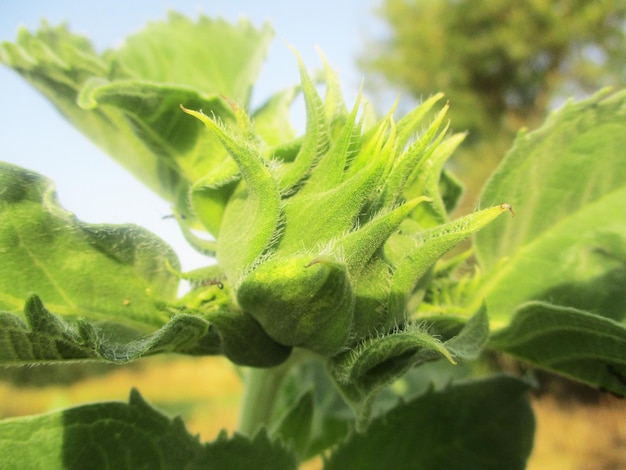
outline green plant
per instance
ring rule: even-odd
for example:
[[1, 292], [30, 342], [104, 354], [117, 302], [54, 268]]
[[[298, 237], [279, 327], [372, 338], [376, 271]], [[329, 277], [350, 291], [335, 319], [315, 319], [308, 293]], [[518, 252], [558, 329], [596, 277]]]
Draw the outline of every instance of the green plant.
[[[21, 32], [16, 44], [2, 43], [0, 58], [49, 98], [66, 117], [172, 205], [174, 215], [190, 244], [218, 261], [192, 273], [181, 274], [176, 256], [166, 244], [140, 227], [85, 224], [58, 205], [52, 183], [44, 177], [7, 163], [0, 166], [0, 359], [5, 365], [86, 360], [125, 362], [156, 353], [220, 354], [247, 368], [239, 434], [202, 444], [187, 433], [180, 419], [170, 420], [148, 406], [134, 390], [128, 403], [99, 403], [44, 415], [0, 421], [0, 458], [3, 468], [293, 468], [310, 457], [323, 453], [326, 468], [523, 468], [532, 446], [533, 418], [526, 396], [530, 382], [500, 374], [479, 377], [480, 353], [485, 349], [506, 352], [530, 363], [619, 394], [626, 393], [625, 317], [626, 241], [626, 166], [624, 162], [626, 94], [601, 93], [586, 102], [568, 104], [536, 132], [522, 134], [482, 193], [484, 209], [450, 222], [449, 215], [461, 193], [461, 185], [443, 166], [464, 136], [446, 132], [445, 105], [426, 126], [422, 119], [442, 98], [436, 94], [396, 122], [391, 113], [378, 121], [361, 101], [346, 109], [333, 71], [325, 64], [323, 99], [300, 61], [301, 85], [275, 94], [259, 109], [249, 110], [249, 93], [272, 33], [243, 22], [235, 26], [203, 17], [196, 24], [173, 13], [168, 22], [153, 24], [118, 48], [97, 56], [86, 39], [46, 25], [36, 33]], [[307, 121], [305, 135], [296, 137], [286, 113], [297, 92], [304, 95]], [[479, 230], [475, 243], [479, 269], [462, 271], [468, 254], [442, 259], [444, 254]], [[192, 289], [180, 298], [176, 294], [181, 278], [191, 279]], [[210, 44], [229, 44], [228, 51]]]
[[444, 89], [454, 106], [450, 114], [453, 126], [471, 131], [470, 140], [491, 139], [504, 132], [508, 140], [523, 125], [538, 125], [545, 119], [554, 99], [582, 93], [591, 94], [600, 87], [622, 83], [624, 55], [626, 6], [620, 1], [588, 2], [581, 0], [549, 0], [522, 1], [488, 0], [477, 4], [468, 0], [438, 0], [427, 2], [416, 0], [385, 0], [377, 13], [391, 30], [391, 38], [371, 43], [360, 61], [365, 68], [416, 97]]
[[472, 201], [479, 192], [484, 181], [495, 168], [521, 128], [539, 126], [556, 101], [562, 101], [569, 96], [590, 95], [600, 88], [624, 83], [626, 3], [616, 0], [590, 2], [583, 0], [487, 0], [479, 3], [469, 0], [383, 0], [377, 13], [388, 26], [391, 33], [389, 38], [372, 40], [365, 50], [360, 63], [369, 72], [381, 78], [384, 84], [397, 87], [417, 99], [443, 89], [453, 105], [449, 115], [454, 129], [469, 130], [469, 137], [455, 157], [455, 169], [461, 174]]

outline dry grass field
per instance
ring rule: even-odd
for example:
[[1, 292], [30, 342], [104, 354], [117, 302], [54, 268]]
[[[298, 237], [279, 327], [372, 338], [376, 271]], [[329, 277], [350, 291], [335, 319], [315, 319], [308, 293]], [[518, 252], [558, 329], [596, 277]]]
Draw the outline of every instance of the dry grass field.
[[[211, 441], [223, 427], [231, 434], [237, 426], [237, 412], [241, 391], [241, 383], [237, 371], [223, 358], [200, 358], [158, 357], [144, 360], [130, 367], [117, 367], [102, 375], [92, 376], [70, 385], [49, 385], [43, 386], [23, 385], [17, 386], [4, 381], [0, 381], [0, 418], [41, 413], [74, 405], [105, 400], [127, 400], [130, 387], [137, 387], [148, 402], [169, 415], [181, 415], [191, 433], [199, 434], [203, 441]], [[591, 403], [583, 403], [577, 400], [556, 400], [554, 396], [549, 394], [533, 399], [537, 422], [537, 430], [534, 450], [527, 470], [626, 470], [626, 401], [606, 395]], [[304, 466], [309, 470], [320, 467], [319, 461]], [[0, 379], [5, 375], [0, 368]]]
[[527, 470], [626, 470], [626, 402], [609, 396], [603, 397], [596, 404], [585, 404], [573, 402], [561, 403], [548, 395], [533, 401], [536, 417], [537, 426], [534, 449]]

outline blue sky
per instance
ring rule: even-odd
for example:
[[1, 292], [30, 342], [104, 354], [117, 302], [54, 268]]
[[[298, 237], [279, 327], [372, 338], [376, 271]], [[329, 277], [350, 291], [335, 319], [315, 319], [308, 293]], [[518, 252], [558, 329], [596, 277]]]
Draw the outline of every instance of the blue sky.
[[[115, 0], [88, 2], [32, 0], [19, 2], [0, 0], [0, 41], [14, 41], [20, 25], [35, 31], [43, 18], [53, 25], [67, 21], [72, 31], [89, 37], [99, 50], [119, 45], [124, 37], [139, 30], [149, 21], [165, 19], [169, 10], [175, 10], [195, 19], [199, 13], [213, 17], [220, 16], [232, 22], [246, 16], [257, 27], [270, 20], [276, 34], [255, 90], [253, 102], [260, 102], [275, 91], [298, 82], [298, 74], [293, 53], [286, 47], [285, 41], [298, 49], [309, 69], [321, 67], [314, 46], [319, 46], [340, 76], [346, 100], [352, 103], [361, 82], [361, 75], [356, 66], [356, 57], [365, 50], [365, 41], [385, 34], [385, 27], [373, 13], [380, 1], [373, 0], [260, 1], [256, 0], [170, 1], [131, 2], [126, 0]], [[61, 203], [84, 221], [96, 223], [137, 223], [156, 233], [176, 249], [186, 270], [205, 265], [207, 261], [186, 245], [173, 220], [162, 220], [162, 216], [170, 212], [169, 205], [139, 183], [64, 120], [50, 105], [11, 70], [0, 66], [0, 140], [3, 150], [0, 159], [43, 173], [55, 181]], [[296, 121], [304, 117], [295, 115]]]

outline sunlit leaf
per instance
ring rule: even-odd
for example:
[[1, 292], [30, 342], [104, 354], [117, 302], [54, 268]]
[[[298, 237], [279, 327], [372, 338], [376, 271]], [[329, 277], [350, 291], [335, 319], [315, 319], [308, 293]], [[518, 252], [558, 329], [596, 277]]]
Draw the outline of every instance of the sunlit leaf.
[[[232, 121], [232, 115], [221, 99], [220, 94], [247, 108], [253, 83], [259, 72], [273, 34], [268, 24], [258, 30], [245, 20], [235, 25], [201, 16], [196, 23], [174, 12], [167, 21], [151, 23], [142, 31], [128, 38], [121, 47], [98, 54], [86, 38], [70, 33], [66, 26], [52, 27], [45, 23], [34, 34], [22, 29], [16, 44], [5, 42], [0, 45], [0, 62], [10, 66], [47, 97], [69, 121], [155, 192], [174, 204], [179, 212], [187, 216], [186, 223], [195, 224], [195, 218], [188, 199], [189, 187], [213, 167], [227, 159], [227, 155], [215, 137], [203, 130], [200, 124], [183, 115], [178, 104], [212, 113], [226, 121]], [[270, 122], [265, 118], [265, 133], [282, 133], [288, 125], [283, 118]], [[219, 227], [219, 210], [214, 225]]]
[[0, 163], [0, 266], [0, 309], [21, 314], [24, 302], [31, 293], [37, 293], [46, 305], [55, 312], [68, 317], [89, 316], [93, 319], [114, 320], [127, 325], [147, 329], [162, 325], [170, 317], [162, 308], [162, 303], [175, 300], [179, 281], [167, 267], [178, 267], [178, 259], [170, 247], [157, 237], [146, 230], [132, 225], [99, 225], [83, 223], [59, 205], [52, 182], [37, 174], [9, 164]]
[[115, 362], [125, 362], [159, 352], [177, 352], [189, 354], [224, 354], [237, 364], [266, 367], [278, 364], [287, 358], [291, 349], [273, 341], [252, 317], [235, 309], [221, 306], [228, 295], [216, 285], [205, 287], [197, 305], [190, 299], [195, 293], [179, 301], [176, 297], [179, 279], [175, 273], [178, 268], [178, 259], [170, 248], [156, 236], [136, 226], [96, 225], [83, 223], [58, 204], [53, 184], [46, 178], [13, 165], [0, 163], [0, 272], [0, 363], [19, 364], [78, 359], [99, 359]]
[[489, 347], [506, 352], [518, 358], [543, 368], [616, 394], [626, 395], [626, 328], [623, 324], [584, 311], [537, 302], [522, 305], [516, 312], [509, 326], [493, 335], [489, 343]]
[[507, 201], [515, 207], [515, 217], [497, 221], [476, 236], [477, 255], [484, 274], [483, 285], [475, 297], [476, 302], [486, 301], [492, 324], [496, 327], [505, 326], [518, 306], [528, 300], [545, 300], [553, 303], [575, 307], [618, 320], [626, 316], [626, 199], [626, 135], [623, 131], [626, 121], [626, 92], [608, 96], [605, 91], [586, 101], [571, 103], [553, 114], [538, 131], [520, 134], [514, 146], [485, 188], [480, 200], [485, 204]]

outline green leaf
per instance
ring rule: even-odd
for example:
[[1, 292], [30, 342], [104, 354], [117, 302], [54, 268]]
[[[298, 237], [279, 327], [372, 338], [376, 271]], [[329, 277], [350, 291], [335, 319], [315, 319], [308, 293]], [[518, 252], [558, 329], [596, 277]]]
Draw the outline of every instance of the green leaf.
[[[213, 349], [216, 343], [219, 344], [219, 353], [223, 354], [236, 364], [254, 367], [272, 367], [283, 363], [290, 355], [292, 348], [275, 342], [262, 327], [251, 315], [234, 308], [232, 309], [220, 309], [216, 312], [209, 313], [205, 316], [212, 326], [208, 335], [200, 341], [196, 348], [188, 352], [192, 354], [214, 354]], [[205, 351], [208, 346], [209, 350]]]
[[[201, 124], [185, 117], [178, 108], [179, 103], [214, 114], [225, 121], [232, 122], [232, 114], [219, 95], [226, 96], [244, 108], [248, 106], [252, 84], [258, 74], [273, 34], [268, 24], [258, 31], [244, 20], [237, 25], [202, 17], [195, 23], [173, 12], [168, 21], [152, 23], [143, 31], [126, 39], [122, 47], [98, 55], [86, 38], [72, 34], [63, 26], [53, 28], [45, 24], [34, 34], [21, 30], [16, 44], [5, 42], [0, 45], [0, 62], [10, 66], [47, 97], [68, 120], [154, 191], [175, 205], [178, 212], [186, 216], [187, 224], [193, 225], [195, 220], [188, 196], [189, 187], [213, 167], [228, 159], [226, 153], [214, 136], [202, 130]], [[214, 222], [208, 225], [215, 231], [219, 228], [220, 209]], [[228, 48], [215, 46], [228, 43]]]
[[[259, 31], [246, 20], [240, 20], [239, 24], [233, 25], [222, 19], [213, 19], [201, 15], [196, 23], [179, 14], [171, 11], [168, 22], [152, 22], [142, 31], [125, 39], [123, 46], [114, 53], [116, 62], [128, 75], [158, 83], [165, 83], [185, 85], [207, 94], [219, 93], [228, 97], [246, 108], [249, 101], [252, 84], [259, 72], [274, 32], [267, 23]], [[225, 44], [229, 47], [219, 47]]]
[[222, 434], [216, 441], [206, 444], [196, 463], [190, 468], [219, 470], [228, 469], [257, 470], [266, 468], [280, 470], [294, 470], [298, 468], [296, 456], [291, 452], [286, 450], [280, 443], [271, 442], [263, 428], [251, 438], [236, 434], [231, 439]]
[[197, 349], [206, 354], [217, 354], [219, 350], [219, 341], [214, 340], [211, 349], [205, 339], [200, 347], [199, 342], [207, 333], [210, 324], [198, 317], [184, 314], [175, 316], [161, 328], [150, 334], [112, 321], [89, 321], [82, 319], [76, 322], [68, 322], [47, 310], [37, 295], [27, 299], [24, 310], [28, 325], [15, 315], [5, 312], [0, 312], [0, 362], [11, 364], [35, 363], [44, 361], [86, 359], [96, 358], [113, 362], [123, 363], [156, 352], [173, 351], [195, 353]]
[[614, 393], [626, 395], [626, 328], [623, 324], [584, 311], [537, 302], [523, 304], [515, 313], [510, 325], [494, 334], [489, 342], [489, 347], [505, 352], [537, 366]]
[[276, 428], [271, 434], [274, 439], [278, 438], [297, 454], [300, 460], [304, 460], [310, 439], [312, 422], [314, 411], [314, 398], [312, 390], [310, 389], [301, 395], [293, 406], [287, 410], [277, 423]]
[[221, 469], [225, 468], [254, 469], [261, 468], [296, 469], [296, 458], [280, 446], [271, 442], [263, 430], [251, 439], [238, 435], [229, 438], [223, 433], [213, 443], [201, 444], [198, 439], [189, 434], [179, 417], [171, 420], [150, 407], [136, 390], [132, 390], [128, 404], [111, 402], [87, 405], [43, 415], [6, 419], [0, 422], [0, 458], [3, 468], [101, 468], [130, 469], [144, 468], [157, 469], [185, 468], [194, 469]]
[[178, 268], [178, 259], [171, 249], [160, 239], [142, 228], [131, 225], [94, 225], [81, 222], [59, 205], [51, 181], [33, 172], [0, 161], [0, 250], [0, 310], [17, 313], [21, 312], [24, 301], [31, 293], [36, 292], [51, 310], [66, 317], [88, 316], [93, 320], [114, 321], [145, 331], [151, 331], [165, 323], [170, 315], [162, 309], [162, 303], [175, 300], [179, 281], [167, 268], [171, 266]]
[[476, 238], [477, 257], [485, 273], [482, 284], [474, 297], [474, 303], [486, 302], [493, 326], [502, 327], [508, 323], [517, 307], [526, 301], [543, 300], [585, 310], [618, 320], [626, 316], [626, 213], [626, 135], [623, 131], [626, 121], [626, 91], [607, 96], [605, 91], [586, 101], [569, 103], [561, 110], [552, 114], [543, 127], [532, 133], [521, 132], [512, 149], [485, 188], [481, 197], [482, 203], [489, 204], [505, 200], [515, 208], [515, 218], [499, 220], [479, 233]]
[[[449, 220], [448, 215], [448, 208], [446, 204], [450, 205], [450, 201], [445, 201], [442, 192], [442, 182], [450, 184], [453, 180], [445, 177], [444, 166], [446, 162], [461, 143], [466, 135], [457, 133], [444, 140], [440, 143], [435, 141], [436, 148], [432, 151], [430, 158], [417, 169], [417, 177], [405, 194], [410, 195], [414, 193], [425, 194], [433, 199], [432, 205], [424, 205], [417, 210], [413, 217], [416, 220], [422, 225], [426, 227], [435, 226]], [[451, 188], [449, 184], [448, 188], [454, 191], [459, 191], [459, 188]]]
[[324, 466], [325, 470], [356, 468], [364, 470], [385, 468], [402, 469], [495, 469], [524, 469], [531, 450], [534, 428], [534, 421], [531, 408], [526, 397], [527, 384], [511, 377], [499, 376], [483, 380], [460, 384], [439, 392], [431, 391], [407, 403], [402, 403], [385, 415], [374, 419], [364, 434], [352, 434], [348, 440], [337, 448]]
[[295, 131], [292, 127], [289, 121], [290, 111], [290, 107], [297, 96], [298, 88], [294, 86], [277, 93], [272, 96], [260, 107], [252, 114], [252, 119], [255, 133], [261, 137], [268, 146], [273, 147], [288, 145], [295, 137]]
[[168, 200], [175, 203], [177, 210], [189, 217], [194, 215], [189, 209], [187, 200], [189, 187], [199, 181], [208, 173], [229, 159], [226, 151], [214, 135], [205, 131], [201, 124], [191, 119], [180, 110], [180, 104], [218, 116], [225, 122], [232, 124], [234, 120], [231, 110], [219, 95], [204, 95], [193, 89], [180, 85], [163, 84], [139, 80], [120, 80], [111, 82], [98, 78], [89, 80], [82, 87], [77, 99], [80, 107], [106, 119], [110, 127], [107, 132], [117, 132], [114, 137], [107, 138], [104, 149], [144, 183]]
[[81, 318], [77, 321], [68, 321], [48, 311], [36, 295], [27, 300], [24, 308], [27, 325], [15, 314], [0, 311], [0, 364], [29, 364], [62, 360], [95, 359], [118, 363], [124, 363], [155, 353], [174, 352], [195, 355], [224, 355], [236, 364], [259, 367], [271, 367], [281, 363], [290, 355], [290, 348], [275, 343], [249, 315], [231, 312], [218, 312], [204, 318], [196, 315], [176, 314], [160, 328], [148, 334], [141, 330], [115, 321], [106, 321]]
[[[388, 152], [380, 151], [384, 141], [384, 134], [390, 125], [386, 120], [380, 123], [377, 134], [369, 141], [364, 142], [359, 154], [364, 161], [355, 163], [356, 156], [346, 172], [344, 163], [348, 155], [348, 147], [356, 138], [356, 130], [353, 122], [357, 109], [356, 105], [335, 144], [314, 169], [311, 178], [297, 194], [286, 201], [284, 206], [285, 218], [284, 232], [281, 237], [279, 250], [286, 255], [301, 251], [303, 247], [311, 248], [327, 243], [333, 238], [343, 234], [354, 227], [355, 221], [380, 184], [389, 156]], [[393, 146], [393, 139], [389, 139], [386, 148]], [[310, 183], [312, 188], [308, 189]]]
[[[357, 115], [361, 106], [361, 96], [359, 95], [356, 100], [351, 112], [340, 120], [341, 128], [337, 132], [326, 155], [321, 156], [316, 166], [303, 187], [298, 192], [299, 197], [306, 195], [315, 195], [330, 191], [341, 184], [344, 178], [344, 171], [348, 162], [348, 158], [356, 145], [360, 143], [361, 125], [356, 125]], [[306, 119], [315, 119], [317, 116], [311, 116]], [[314, 129], [319, 126], [310, 125]], [[323, 121], [323, 118], [319, 117], [317, 118]]]
[[460, 200], [464, 190], [464, 187], [461, 181], [450, 171], [444, 168], [441, 174], [441, 178], [439, 183], [442, 201], [444, 205], [445, 211], [449, 214], [453, 212]]
[[179, 278], [174, 274], [178, 267], [178, 260], [170, 248], [153, 234], [134, 226], [93, 225], [81, 222], [59, 205], [51, 181], [37, 174], [13, 165], [0, 163], [0, 263], [0, 363], [33, 363], [47, 361], [96, 358], [116, 362], [125, 362], [159, 352], [178, 352], [190, 354], [224, 354], [237, 364], [266, 367], [285, 361], [291, 349], [273, 342], [253, 318], [223, 304], [229, 304], [228, 295], [216, 286], [204, 286], [201, 299], [192, 299], [196, 291], [179, 301], [176, 297]]
[[358, 276], [375, 254], [393, 234], [416, 206], [423, 202], [430, 201], [425, 197], [421, 197], [407, 202], [386, 213], [382, 212], [379, 214], [358, 230], [348, 233], [336, 242], [333, 248], [336, 252], [345, 253], [345, 261], [349, 270], [354, 277]]

